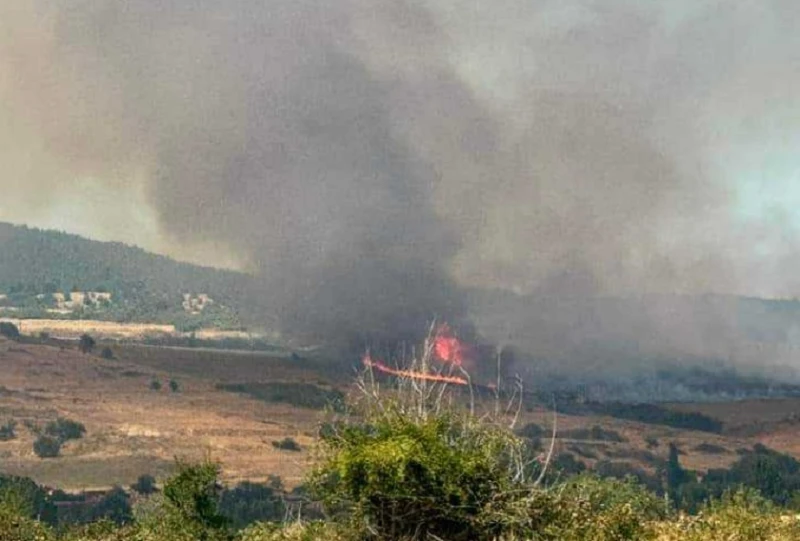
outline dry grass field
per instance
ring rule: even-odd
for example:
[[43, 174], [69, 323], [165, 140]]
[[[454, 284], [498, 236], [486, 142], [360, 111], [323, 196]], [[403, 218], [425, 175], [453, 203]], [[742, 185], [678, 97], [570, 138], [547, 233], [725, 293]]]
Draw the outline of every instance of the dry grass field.
[[[120, 323], [108, 321], [90, 320], [42, 319], [23, 319], [1, 318], [16, 325], [24, 336], [37, 336], [44, 332], [52, 336], [72, 339], [76, 339], [82, 334], [87, 333], [99, 339], [114, 340], [140, 340], [146, 338], [155, 338], [165, 336], [181, 336], [187, 334], [178, 332], [174, 325], [147, 323]], [[226, 331], [214, 329], [203, 329], [194, 333], [195, 337], [199, 339], [217, 340], [228, 338], [251, 338], [248, 333], [237, 331]]]
[[[288, 486], [296, 485], [302, 477], [318, 424], [326, 419], [324, 411], [259, 400], [218, 389], [217, 384], [240, 383], [301, 382], [348, 391], [353, 373], [340, 370], [325, 370], [306, 362], [262, 354], [133, 346], [112, 346], [116, 358], [108, 360], [78, 352], [77, 348], [26, 344], [0, 340], [0, 424], [12, 419], [18, 422], [16, 439], [0, 443], [0, 471], [30, 476], [42, 484], [76, 490], [132, 483], [141, 474], [165, 475], [172, 468], [175, 457], [198, 458], [209, 455], [223, 463], [225, 481], [264, 480], [271, 474], [280, 475]], [[590, 464], [599, 460], [629, 463], [650, 472], [666, 457], [669, 442], [675, 442], [684, 453], [680, 458], [685, 467], [701, 470], [728, 465], [737, 459], [736, 450], [759, 442], [800, 456], [800, 435], [793, 429], [793, 412], [800, 408], [800, 400], [764, 402], [674, 406], [684, 409], [703, 412], [723, 420], [729, 429], [718, 435], [606, 418], [559, 415], [557, 449]], [[66, 443], [59, 458], [41, 459], [32, 452], [33, 433], [24, 423], [41, 425], [60, 416], [82, 422], [88, 431], [83, 439]], [[570, 431], [597, 425], [618, 433], [625, 442], [597, 441], [569, 437]], [[550, 430], [551, 412], [536, 409], [523, 413], [519, 426], [532, 422]], [[277, 450], [271, 443], [287, 437], [295, 439], [303, 449], [299, 452]], [[181, 390], [172, 393], [167, 382], [174, 378]], [[154, 378], [163, 384], [159, 391], [150, 388]]]
[[[283, 451], [274, 448], [272, 441], [292, 437], [305, 448], [312, 442], [315, 427], [323, 418], [322, 412], [280, 404], [270, 404], [216, 389], [216, 383], [243, 377], [252, 367], [254, 376], [273, 379], [307, 377], [302, 370], [294, 371], [285, 366], [286, 361], [260, 356], [197, 355], [200, 365], [191, 365], [181, 360], [181, 351], [175, 352], [176, 364], [171, 366], [172, 351], [165, 350], [154, 356], [155, 348], [121, 348], [116, 359], [106, 360], [94, 355], [82, 355], [77, 349], [0, 342], [0, 421], [17, 420], [17, 439], [0, 443], [0, 468], [7, 472], [27, 475], [42, 483], [73, 489], [103, 487], [118, 483], [130, 483], [143, 473], [161, 474], [171, 469], [175, 457], [200, 458], [207, 454], [223, 462], [227, 480], [262, 479], [273, 473], [280, 474], [288, 485], [296, 484], [302, 474], [307, 453]], [[66, 443], [59, 458], [40, 459], [32, 451], [33, 433], [22, 424], [27, 421], [41, 425], [60, 416], [82, 422], [88, 431], [83, 439]], [[180, 392], [172, 392], [167, 383], [174, 378], [180, 385]], [[154, 377], [163, 384], [159, 392], [149, 388]]]

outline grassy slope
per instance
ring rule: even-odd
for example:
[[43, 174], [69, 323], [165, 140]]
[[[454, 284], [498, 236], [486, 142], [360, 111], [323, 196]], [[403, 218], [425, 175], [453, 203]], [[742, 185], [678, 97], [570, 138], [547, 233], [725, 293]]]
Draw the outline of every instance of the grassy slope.
[[[276, 450], [270, 443], [290, 436], [305, 446], [311, 442], [320, 413], [283, 404], [267, 404], [215, 389], [215, 383], [222, 380], [234, 381], [248, 372], [252, 377], [275, 378], [304, 377], [301, 372], [286, 369], [284, 361], [263, 356], [233, 356], [196, 354], [200, 365], [187, 365], [179, 352], [141, 348], [118, 350], [116, 360], [103, 360], [96, 356], [83, 355], [74, 349], [0, 342], [0, 363], [3, 367], [3, 390], [0, 394], [0, 421], [14, 419], [19, 422], [17, 439], [0, 443], [0, 468], [8, 472], [24, 474], [40, 482], [75, 489], [133, 482], [139, 474], [164, 472], [176, 455], [199, 460], [207, 453], [224, 462], [228, 479], [262, 479], [271, 473], [280, 473], [290, 486], [300, 479], [305, 453], [287, 453]], [[29, 421], [41, 424], [59, 415], [85, 423], [88, 433], [83, 439], [66, 444], [60, 458], [41, 460], [32, 453], [33, 434], [21, 423]], [[180, 383], [180, 392], [170, 393], [167, 383], [172, 377]], [[163, 388], [158, 392], [149, 389], [154, 376], [162, 382]]]

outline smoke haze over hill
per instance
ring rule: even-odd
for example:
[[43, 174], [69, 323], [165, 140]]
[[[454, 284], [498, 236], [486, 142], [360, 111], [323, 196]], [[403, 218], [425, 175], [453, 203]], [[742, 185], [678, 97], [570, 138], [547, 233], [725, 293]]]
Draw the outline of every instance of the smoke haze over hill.
[[[498, 288], [558, 299], [714, 292], [779, 297], [798, 295], [800, 164], [795, 151], [800, 125], [800, 36], [794, 28], [800, 9], [793, 0], [746, 3], [717, 0], [646, 3], [631, 1], [511, 1], [500, 6], [443, 0], [422, 2], [345, 0], [340, 2], [211, 0], [73, 1], [35, 0], [0, 5], [0, 157], [5, 167], [0, 219], [20, 221], [66, 214], [61, 222], [191, 259], [239, 264], [261, 276], [264, 303], [276, 308], [285, 324], [326, 337], [364, 331], [377, 337], [413, 335], [433, 315], [460, 320], [470, 312], [462, 287]], [[546, 333], [557, 344], [571, 343], [583, 328], [571, 316]], [[675, 316], [655, 308], [645, 312], [655, 332], [670, 329]], [[682, 316], [678, 342], [694, 349], [691, 319]]]

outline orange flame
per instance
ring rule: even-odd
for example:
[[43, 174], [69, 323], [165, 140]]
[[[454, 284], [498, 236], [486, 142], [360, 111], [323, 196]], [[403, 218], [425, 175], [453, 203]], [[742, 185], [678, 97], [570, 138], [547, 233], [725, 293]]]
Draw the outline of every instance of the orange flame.
[[456, 338], [449, 326], [446, 323], [441, 325], [437, 328], [434, 340], [434, 351], [437, 357], [443, 362], [461, 366], [464, 362], [467, 350], [466, 346]]
[[413, 379], [455, 384], [462, 385], [468, 385], [468, 380], [462, 377], [428, 373], [409, 370], [395, 369], [390, 367], [379, 361], [372, 359], [368, 352], [363, 358], [363, 362], [365, 366], [376, 369], [381, 372], [400, 377], [408, 377]]

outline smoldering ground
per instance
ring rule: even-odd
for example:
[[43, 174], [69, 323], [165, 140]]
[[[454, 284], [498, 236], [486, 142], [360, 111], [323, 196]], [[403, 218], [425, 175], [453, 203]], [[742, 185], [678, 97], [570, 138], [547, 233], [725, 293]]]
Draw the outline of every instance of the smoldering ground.
[[[597, 297], [721, 293], [782, 297], [796, 295], [797, 224], [786, 203], [800, 200], [793, 142], [800, 125], [797, 16], [799, 7], [791, 0], [751, 3], [715, 0], [655, 4], [621, 0], [508, 2], [498, 5], [454, 1], [228, 1], [193, 0], [81, 1], [31, 0], [0, 5], [0, 110], [6, 201], [18, 215], [41, 213], [88, 180], [120, 194], [142, 193], [163, 247], [214, 261], [201, 247], [222, 246], [261, 280], [256, 295], [288, 329], [324, 339], [402, 339], [421, 333], [432, 315], [465, 323], [492, 308], [469, 303], [464, 287], [506, 289], [549, 299], [593, 299]], [[600, 321], [628, 321], [610, 311], [595, 319], [590, 310], [540, 312], [542, 304], [533, 303], [505, 323], [477, 329], [494, 341], [508, 340], [512, 329], [524, 329], [526, 348], [569, 351], [612, 335]], [[695, 306], [676, 315], [653, 300], [634, 319], [646, 322], [648, 336], [670, 332], [669, 347], [694, 352], [708, 314]], [[712, 347], [736, 329], [723, 318], [720, 330], [700, 348]], [[98, 230], [126, 217], [107, 213], [95, 218]]]

